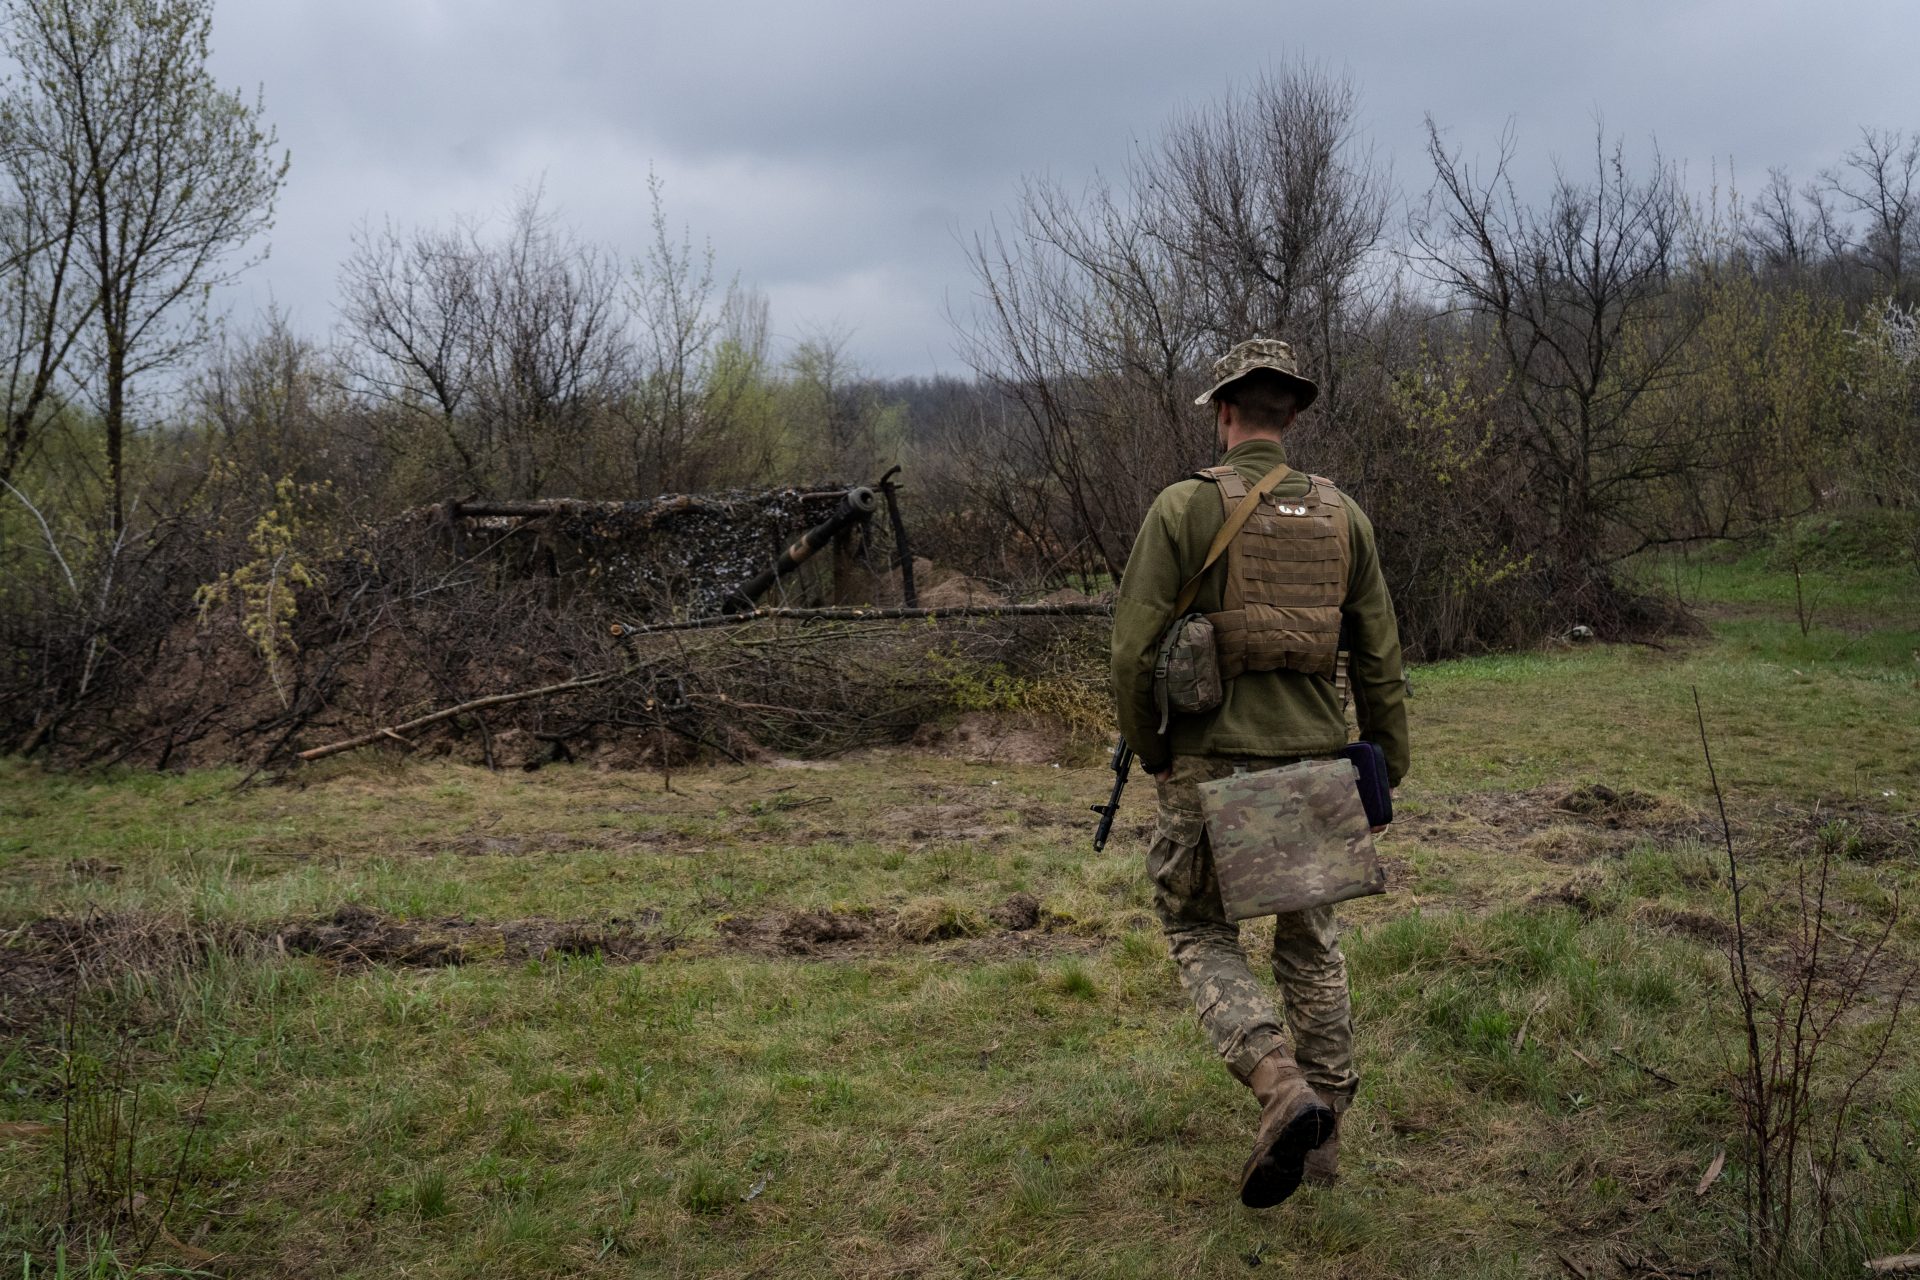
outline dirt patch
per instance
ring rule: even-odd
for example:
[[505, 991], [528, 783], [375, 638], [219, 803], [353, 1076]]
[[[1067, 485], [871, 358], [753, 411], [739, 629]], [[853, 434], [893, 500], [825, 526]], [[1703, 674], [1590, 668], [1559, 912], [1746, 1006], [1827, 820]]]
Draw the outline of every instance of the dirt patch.
[[885, 829], [905, 832], [909, 839], [976, 842], [996, 842], [1018, 834], [1019, 826], [982, 823], [982, 817], [1011, 816], [1003, 811], [998, 814], [978, 803], [913, 806], [894, 809], [883, 816], [882, 823]]
[[1106, 944], [1107, 938], [1074, 936], [1052, 930], [1053, 918], [1032, 895], [1015, 894], [983, 915], [943, 898], [908, 903], [897, 910], [776, 912], [723, 918], [718, 925], [725, 950], [772, 957], [860, 958], [887, 955], [934, 946], [962, 960], [982, 961], [1027, 954], [1095, 951]]
[[988, 912], [989, 918], [1007, 930], [1031, 930], [1039, 925], [1042, 917], [1041, 906], [1037, 899], [1027, 893], [1014, 893], [998, 906]]
[[446, 852], [464, 856], [522, 856], [540, 854], [562, 854], [602, 848], [592, 840], [567, 833], [543, 833], [532, 835], [495, 835], [477, 834], [462, 836], [446, 842], [425, 841], [416, 846], [424, 852]]
[[179, 920], [131, 913], [41, 918], [0, 932], [0, 1032], [41, 1024], [60, 1013], [69, 998], [124, 976], [196, 967], [216, 953], [233, 955], [304, 954], [341, 966], [439, 967], [490, 959], [513, 961], [554, 956], [594, 954], [620, 963], [649, 960], [678, 947], [678, 938], [658, 932], [658, 912], [601, 921], [525, 919], [496, 922], [403, 920], [349, 903], [322, 917], [263, 925], [217, 924], [186, 925]]
[[1640, 842], [1718, 841], [1718, 822], [1679, 802], [1595, 783], [1578, 787], [1480, 792], [1446, 798], [1429, 811], [1397, 821], [1396, 830], [1407, 835], [1478, 850], [1526, 852], [1550, 862], [1575, 863], [1619, 855]]
[[1582, 871], [1556, 885], [1548, 886], [1531, 893], [1526, 900], [1528, 905], [1536, 908], [1562, 906], [1572, 907], [1587, 919], [1593, 916], [1600, 910], [1596, 895], [1604, 883], [1604, 877], [1595, 871]]
[[0, 932], [0, 1031], [16, 1032], [60, 1016], [70, 997], [127, 974], [198, 965], [213, 951], [239, 951], [256, 944], [251, 935], [230, 926], [205, 926], [192, 930], [174, 922], [131, 913], [42, 918]]
[[1619, 852], [1619, 842], [1609, 837], [1608, 833], [1595, 831], [1575, 824], [1556, 823], [1545, 828], [1520, 837], [1516, 844], [1520, 851], [1547, 862], [1563, 864], [1583, 864]]
[[1822, 805], [1796, 816], [1790, 825], [1790, 845], [1793, 852], [1803, 855], [1818, 855], [1824, 842], [1830, 841], [1835, 854], [1847, 860], [1873, 866], [1896, 859], [1920, 860], [1920, 820], [1909, 814], [1892, 814], [1858, 804], [1838, 806]]
[[530, 918], [496, 922], [474, 922], [455, 917], [434, 921], [411, 921], [386, 916], [351, 903], [329, 916], [282, 927], [268, 935], [275, 949], [316, 956], [343, 965], [386, 965], [404, 967], [438, 967], [494, 957], [510, 961], [565, 956], [597, 955], [611, 961], [632, 962], [650, 959], [677, 947], [678, 939], [646, 930], [660, 920], [657, 912], [643, 913], [641, 917], [591, 921]]
[[[223, 924], [188, 926], [176, 920], [129, 913], [40, 918], [0, 932], [0, 1032], [16, 1032], [56, 1020], [71, 997], [124, 976], [199, 966], [216, 953], [244, 956], [307, 955], [342, 969], [376, 967], [423, 968], [587, 956], [617, 963], [642, 963], [681, 949], [707, 951], [661, 929], [658, 910], [602, 920], [416, 920], [389, 916], [359, 904], [347, 904], [323, 916], [257, 925]], [[1018, 954], [1097, 950], [1106, 940], [1052, 932], [1053, 918], [1032, 895], [1015, 894], [983, 915], [941, 898], [908, 904], [896, 912], [785, 911], [719, 920], [720, 950], [768, 956], [842, 958], [890, 954], [941, 942], [958, 958], [982, 961]]]
[[444, 933], [424, 936], [421, 928], [356, 905], [345, 905], [329, 917], [289, 926], [272, 936], [276, 946], [288, 952], [311, 955], [346, 964], [381, 964], [408, 967], [435, 967], [463, 963], [468, 956], [465, 942]]
[[1653, 797], [1634, 790], [1618, 791], [1602, 783], [1592, 783], [1579, 786], [1563, 793], [1554, 802], [1555, 809], [1598, 820], [1617, 820], [1622, 816], [1646, 812], [1659, 804]]
[[554, 956], [597, 956], [609, 961], [631, 963], [650, 960], [679, 947], [675, 937], [644, 931], [659, 922], [660, 914], [650, 909], [631, 919], [617, 917], [602, 923], [530, 919], [507, 922], [498, 926], [503, 959], [543, 959]]
[[875, 932], [871, 920], [855, 914], [830, 911], [773, 912], [758, 916], [727, 916], [717, 923], [728, 949], [763, 955], [857, 954]]
[[961, 904], [946, 899], [930, 898], [909, 903], [898, 912], [893, 921], [893, 931], [909, 942], [926, 943], [952, 939], [977, 937], [989, 932], [989, 924], [983, 917]]
[[1046, 829], [1077, 824], [1084, 809], [1079, 808], [1035, 806], [1030, 804], [1016, 811], [1026, 827]]
[[1731, 924], [1717, 917], [1704, 912], [1670, 907], [1660, 904], [1646, 904], [1635, 912], [1636, 917], [1651, 927], [1721, 945], [1733, 940], [1735, 932]]
[[1034, 715], [1000, 712], [973, 712], [944, 723], [922, 724], [909, 741], [911, 746], [946, 758], [978, 763], [1045, 764], [1062, 762], [1070, 746], [1066, 733], [1058, 724]]
[[928, 589], [917, 591], [919, 607], [934, 609], [1007, 604], [1006, 598], [987, 584], [957, 572], [938, 581]]

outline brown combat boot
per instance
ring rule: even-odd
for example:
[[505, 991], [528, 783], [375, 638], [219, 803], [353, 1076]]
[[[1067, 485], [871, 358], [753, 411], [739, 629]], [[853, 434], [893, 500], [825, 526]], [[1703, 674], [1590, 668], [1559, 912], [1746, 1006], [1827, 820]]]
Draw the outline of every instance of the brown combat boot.
[[1291, 1054], [1284, 1047], [1269, 1054], [1258, 1063], [1247, 1081], [1262, 1105], [1261, 1123], [1252, 1152], [1243, 1170], [1240, 1192], [1242, 1203], [1251, 1208], [1265, 1208], [1281, 1203], [1300, 1186], [1305, 1158], [1334, 1132], [1335, 1114], [1309, 1086]]
[[1351, 1097], [1339, 1094], [1332, 1094], [1315, 1089], [1317, 1096], [1334, 1114], [1334, 1126], [1331, 1133], [1322, 1144], [1308, 1153], [1303, 1162], [1303, 1181], [1309, 1184], [1324, 1187], [1331, 1186], [1338, 1180], [1339, 1130], [1345, 1112], [1351, 1104]]

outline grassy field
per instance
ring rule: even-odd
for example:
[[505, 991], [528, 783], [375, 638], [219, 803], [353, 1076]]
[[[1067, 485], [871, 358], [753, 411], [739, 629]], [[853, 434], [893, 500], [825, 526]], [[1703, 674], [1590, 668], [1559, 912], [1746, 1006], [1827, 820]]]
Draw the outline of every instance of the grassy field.
[[[1804, 631], [1790, 577], [1750, 562], [1694, 567], [1683, 587], [1712, 627], [1711, 638], [1498, 657], [1426, 667], [1413, 673], [1416, 764], [1386, 849], [1394, 892], [1344, 909], [1365, 1084], [1347, 1128], [1344, 1182], [1261, 1214], [1239, 1208], [1232, 1189], [1257, 1112], [1204, 1046], [1153, 924], [1142, 870], [1151, 787], [1133, 792], [1104, 857], [1087, 846], [1104, 770], [898, 752], [656, 775], [552, 767], [530, 775], [355, 757], [242, 791], [234, 774], [61, 776], [0, 762], [0, 1265], [42, 1270], [309, 1276], [1646, 1276], [1736, 1274], [1743, 1169], [1728, 1074], [1738, 1060], [1723, 950], [1730, 895], [1694, 718], [1696, 688], [1742, 851], [1770, 890], [1823, 838], [1840, 853], [1831, 908], [1851, 936], [1869, 935], [1919, 879], [1913, 817], [1920, 792], [1920, 597], [1909, 570], [1831, 569]], [[1831, 1275], [1920, 1239], [1920, 1033], [1902, 1025], [1842, 1144], [1847, 1192]], [[1761, 957], [1798, 919], [1790, 898], [1753, 903]], [[1869, 1038], [1891, 1007], [1879, 986], [1833, 1052]], [[1895, 926], [1897, 957], [1920, 956], [1920, 928]]]

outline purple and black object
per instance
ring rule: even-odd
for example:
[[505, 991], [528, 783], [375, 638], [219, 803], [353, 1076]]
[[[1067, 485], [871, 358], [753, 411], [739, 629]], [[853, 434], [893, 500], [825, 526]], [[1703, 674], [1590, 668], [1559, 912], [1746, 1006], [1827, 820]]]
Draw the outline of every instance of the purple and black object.
[[1358, 787], [1369, 823], [1373, 828], [1390, 824], [1393, 818], [1392, 793], [1383, 749], [1375, 743], [1361, 741], [1349, 744], [1340, 753], [1353, 763], [1358, 773]]

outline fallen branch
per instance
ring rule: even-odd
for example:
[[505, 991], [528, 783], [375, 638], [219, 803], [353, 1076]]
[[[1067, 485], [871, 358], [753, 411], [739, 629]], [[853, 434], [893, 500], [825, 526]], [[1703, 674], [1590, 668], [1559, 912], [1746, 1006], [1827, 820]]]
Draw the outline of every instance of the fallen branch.
[[944, 608], [880, 607], [837, 607], [809, 608], [765, 607], [729, 614], [656, 624], [613, 624], [613, 635], [623, 637], [715, 628], [762, 620], [845, 621], [940, 620], [969, 617], [994, 618], [1042, 616], [1110, 616], [1113, 607], [1110, 602], [1090, 601], [1052, 604], [969, 605]]
[[390, 738], [406, 741], [402, 734], [438, 723], [469, 712], [602, 685], [629, 673], [632, 668], [623, 668], [599, 672], [550, 685], [475, 699], [395, 725], [382, 727], [355, 737], [297, 753], [298, 760], [311, 761], [372, 744]]
[[1920, 1272], [1920, 1254], [1904, 1254], [1865, 1261], [1864, 1265], [1867, 1275], [1902, 1275]]
[[[973, 606], [946, 608], [851, 607], [805, 608], [767, 607], [732, 615], [719, 615], [683, 621], [637, 626], [613, 623], [613, 634], [623, 641], [643, 635], [723, 627], [768, 620], [863, 622], [909, 620], [936, 621], [957, 618], [1002, 618], [1032, 616], [1105, 616], [1111, 612], [1111, 604], [1096, 602]], [[636, 661], [620, 668], [591, 673], [554, 684], [470, 700], [395, 725], [383, 726], [344, 740], [297, 753], [298, 760], [310, 761], [390, 740], [413, 746], [405, 735], [466, 713], [600, 686], [641, 669]], [[702, 738], [692, 739], [713, 747]]]
[[[648, 521], [667, 515], [702, 514], [735, 515], [742, 502], [721, 496], [711, 497], [675, 493], [647, 502], [570, 499], [526, 500], [457, 499], [406, 513], [415, 517], [439, 515], [450, 518], [513, 518], [528, 519], [559, 515], [583, 516], [626, 516]], [[802, 502], [817, 502], [844, 497], [844, 490], [804, 491], [785, 489], [758, 496], [798, 499]]]

